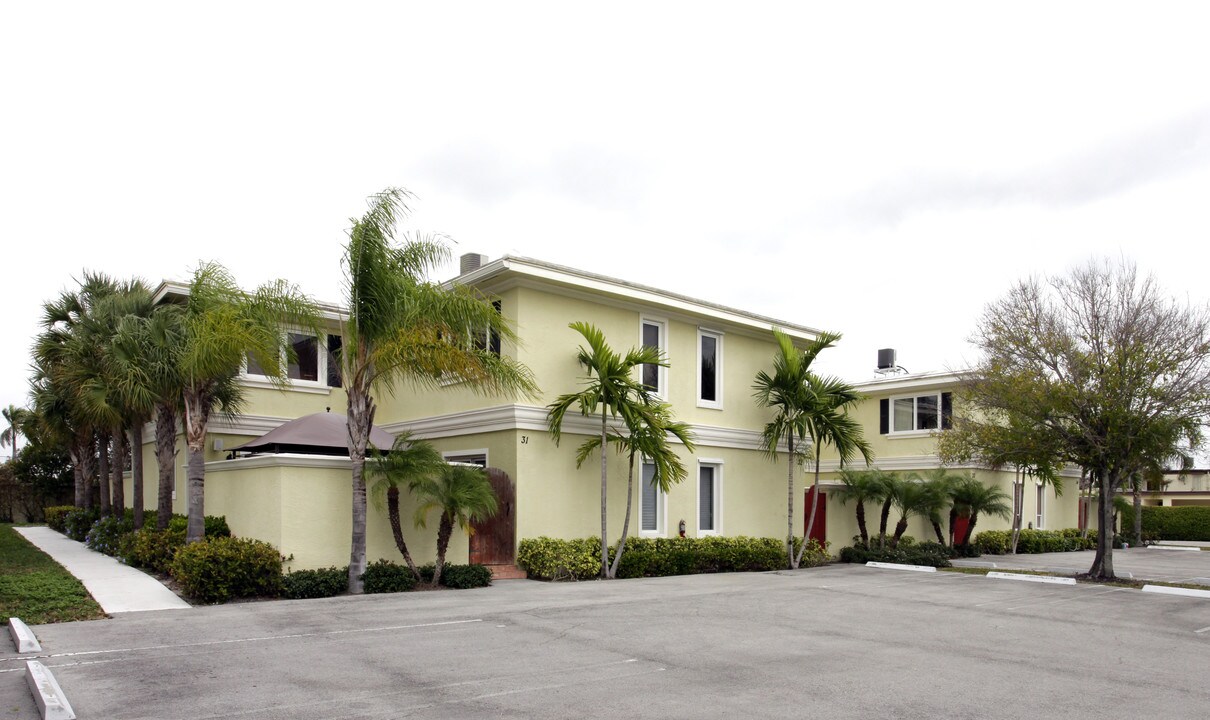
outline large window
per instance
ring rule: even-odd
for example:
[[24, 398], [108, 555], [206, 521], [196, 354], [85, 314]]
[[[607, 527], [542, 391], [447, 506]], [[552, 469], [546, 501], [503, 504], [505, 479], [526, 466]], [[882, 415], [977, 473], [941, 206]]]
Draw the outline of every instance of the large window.
[[952, 409], [951, 392], [921, 394], [880, 400], [880, 433], [885, 434], [891, 433], [924, 432], [941, 429], [950, 429], [952, 422]]
[[705, 330], [698, 330], [698, 406], [722, 409], [723, 347], [723, 335]]
[[664, 532], [664, 494], [654, 482], [655, 467], [652, 463], [643, 462], [642, 467], [640, 502], [640, 527], [642, 535], [662, 536]]
[[[330, 387], [341, 387], [341, 376], [338, 356], [341, 346], [341, 338], [337, 335], [325, 335], [325, 351], [321, 351], [320, 339], [313, 335], [296, 332], [289, 332], [284, 337], [282, 359], [286, 366], [286, 375], [289, 380], [300, 385], [318, 385], [325, 384]], [[253, 379], [266, 377], [265, 369], [250, 355], [246, 357], [245, 374]]]
[[1034, 527], [1037, 529], [1044, 529], [1045, 513], [1045, 485], [1038, 483], [1036, 486], [1036, 514]]
[[[644, 319], [641, 322], [641, 345], [645, 348], [653, 348], [659, 350], [663, 355], [666, 344], [666, 325], [663, 321]], [[643, 364], [642, 369], [642, 381], [645, 387], [657, 396], [665, 397], [666, 377], [667, 368], [656, 364]]]
[[701, 463], [699, 467], [698, 488], [698, 536], [717, 534], [721, 532], [721, 477], [722, 469], [721, 464], [711, 463]]

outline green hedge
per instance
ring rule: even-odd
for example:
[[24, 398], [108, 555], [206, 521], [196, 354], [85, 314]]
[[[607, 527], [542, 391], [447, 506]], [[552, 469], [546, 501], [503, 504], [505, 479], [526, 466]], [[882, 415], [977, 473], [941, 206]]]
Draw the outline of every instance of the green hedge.
[[[712, 536], [701, 538], [629, 538], [618, 569], [618, 578], [630, 578], [724, 572], [765, 571], [783, 569], [788, 565], [783, 540], [770, 538], [731, 537]], [[593, 538], [566, 540], [540, 537], [523, 539], [518, 548], [517, 563], [532, 578], [550, 580], [580, 580], [598, 577], [600, 573], [600, 540]], [[826, 550], [813, 541], [804, 555], [802, 566], [809, 567], [827, 562]], [[611, 547], [609, 551], [611, 562], [616, 548]], [[801, 541], [796, 540], [795, 549], [801, 548]]]
[[77, 508], [71, 505], [55, 506], [44, 508], [44, 513], [48, 527], [58, 532], [66, 534], [66, 528], [65, 524], [67, 514], [75, 511]]
[[233, 598], [244, 597], [276, 597], [282, 593], [282, 557], [276, 548], [265, 542], [243, 538], [218, 537], [186, 545], [175, 552], [169, 571], [186, 594], [203, 603], [221, 603]]
[[361, 577], [365, 594], [406, 592], [412, 589], [416, 583], [415, 577], [409, 568], [405, 565], [399, 565], [384, 558], [369, 564]]
[[84, 542], [91, 527], [100, 517], [100, 509], [92, 508], [86, 509], [78, 508], [66, 514], [63, 521], [65, 534], [70, 538], [79, 542]]
[[[1096, 531], [1090, 531], [1088, 538], [1081, 537], [1082, 531], [1072, 528], [1060, 530], [1046, 530], [1022, 529], [1018, 539], [1017, 554], [1028, 554], [1062, 552], [1096, 549]], [[982, 531], [975, 536], [973, 543], [982, 553], [1004, 555], [1011, 549], [1011, 531]]]
[[287, 573], [282, 579], [283, 587], [282, 595], [287, 598], [296, 599], [332, 597], [344, 593], [348, 587], [348, 566], [342, 568], [338, 567], [332, 567], [314, 570], [300, 570]]
[[843, 548], [839, 553], [840, 562], [863, 564], [870, 561], [937, 567], [951, 567], [949, 547], [935, 542], [903, 543], [902, 538], [898, 548], [865, 548], [859, 544]]
[[92, 526], [85, 539], [85, 544], [91, 549], [112, 556], [119, 556], [122, 537], [134, 532], [133, 517], [108, 516], [97, 520]]
[[[1200, 541], [1210, 541], [1210, 506], [1142, 506], [1142, 528], [1144, 538], [1154, 540]], [[1129, 537], [1133, 536], [1134, 520], [1133, 506], [1122, 512], [1120, 526], [1122, 532]]]

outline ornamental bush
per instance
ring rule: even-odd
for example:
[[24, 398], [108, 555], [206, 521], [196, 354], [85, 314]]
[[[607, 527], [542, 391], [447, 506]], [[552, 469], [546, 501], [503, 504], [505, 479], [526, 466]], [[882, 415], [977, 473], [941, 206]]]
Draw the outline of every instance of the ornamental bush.
[[187, 595], [203, 603], [223, 603], [232, 598], [247, 597], [276, 597], [282, 593], [283, 579], [281, 569], [282, 557], [275, 547], [265, 542], [244, 538], [216, 537], [186, 545], [177, 551], [170, 565], [170, 572]]
[[97, 520], [89, 531], [85, 539], [86, 545], [91, 549], [110, 556], [121, 557], [122, 541], [123, 536], [133, 533], [134, 529], [132, 516], [109, 516]]
[[[1060, 530], [1039, 530], [1026, 528], [1021, 530], [1018, 539], [1017, 554], [1027, 554], [1076, 551], [1096, 548], [1096, 532], [1090, 532], [1088, 538], [1082, 537], [1082, 531], [1072, 528]], [[984, 531], [977, 534], [972, 543], [982, 552], [990, 554], [1005, 554], [1011, 551], [1011, 531]]]
[[65, 523], [67, 514], [75, 511], [77, 508], [71, 505], [55, 506], [44, 508], [44, 513], [47, 524], [50, 529], [66, 534], [66, 530]]
[[[475, 563], [463, 565], [453, 564], [446, 564], [443, 568], [441, 578], [441, 585], [447, 587], [455, 589], [469, 589], [489, 586], [492, 579], [491, 571], [484, 565]], [[432, 575], [428, 575], [430, 583]]]
[[[1158, 540], [1201, 541], [1210, 541], [1210, 506], [1143, 506], [1142, 511], [1142, 527], [1144, 538]], [[1122, 531], [1128, 535], [1133, 535], [1134, 511], [1133, 505], [1122, 512], [1120, 527]]]
[[840, 553], [840, 562], [863, 564], [870, 561], [937, 567], [950, 567], [950, 549], [944, 545], [934, 542], [909, 543], [905, 545], [901, 542], [898, 548], [867, 548], [857, 545], [843, 548]]
[[348, 586], [348, 566], [341, 568], [335, 567], [313, 570], [301, 570], [289, 572], [282, 578], [283, 590], [282, 595], [287, 598], [296, 599], [332, 597], [344, 593]]
[[183, 530], [170, 530], [156, 531], [153, 526], [146, 526], [141, 530], [128, 536], [123, 540], [119, 553], [130, 565], [167, 575], [176, 552], [185, 545], [185, 534]]
[[65, 515], [64, 522], [64, 533], [70, 538], [79, 542], [84, 542], [93, 525], [100, 517], [100, 510], [96, 508], [85, 509], [77, 508]]
[[368, 594], [405, 592], [413, 589], [416, 583], [415, 577], [411, 571], [406, 565], [402, 566], [385, 559], [380, 559], [366, 566], [366, 570], [361, 577], [363, 584], [364, 592]]
[[592, 538], [571, 540], [556, 539], [543, 536], [543, 537], [523, 539], [519, 544], [516, 562], [519, 567], [526, 570], [529, 577], [546, 580], [582, 580], [597, 577], [600, 572], [600, 540]]

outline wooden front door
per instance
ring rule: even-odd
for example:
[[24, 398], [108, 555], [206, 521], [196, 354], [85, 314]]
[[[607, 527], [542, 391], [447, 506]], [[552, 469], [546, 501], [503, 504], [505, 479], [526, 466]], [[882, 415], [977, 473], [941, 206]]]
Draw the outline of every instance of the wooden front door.
[[474, 531], [470, 538], [469, 551], [469, 562], [487, 565], [512, 565], [515, 560], [515, 489], [513, 481], [505, 472], [496, 468], [487, 468], [488, 477], [497, 498], [498, 510], [494, 517], [473, 524]]
[[[815, 520], [811, 530], [810, 538], [816, 540], [822, 546], [826, 546], [826, 514], [827, 500], [826, 493], [819, 492], [818, 500], [816, 504]], [[813, 494], [818, 490], [813, 486], [808, 488], [805, 495], [804, 518], [804, 534], [809, 523]]]

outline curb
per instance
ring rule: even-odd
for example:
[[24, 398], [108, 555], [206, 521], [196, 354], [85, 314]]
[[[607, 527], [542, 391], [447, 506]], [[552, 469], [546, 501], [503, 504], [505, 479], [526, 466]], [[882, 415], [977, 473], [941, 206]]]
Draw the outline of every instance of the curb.
[[920, 572], [936, 572], [936, 568], [929, 566], [910, 565], [904, 564], [869, 561], [865, 564], [868, 567], [887, 569], [904, 570]]
[[1053, 584], [1072, 585], [1077, 585], [1075, 578], [1067, 577], [1055, 577], [1014, 573], [992, 572], [988, 572], [985, 577], [1001, 579]]
[[1182, 551], [1202, 552], [1200, 547], [1181, 546], [1163, 545], [1151, 545], [1147, 546], [1148, 549]]
[[1146, 592], [1175, 595], [1210, 599], [1210, 590], [1200, 590], [1174, 587], [1151, 585], [1144, 585], [1141, 591]]
[[59, 685], [49, 670], [41, 663], [37, 661], [27, 661], [26, 666], [26, 678], [43, 720], [75, 720], [76, 716]]
[[42, 649], [36, 637], [30, 628], [22, 621], [16, 617], [9, 617], [9, 630], [18, 652], [22, 654], [26, 653], [41, 652]]

